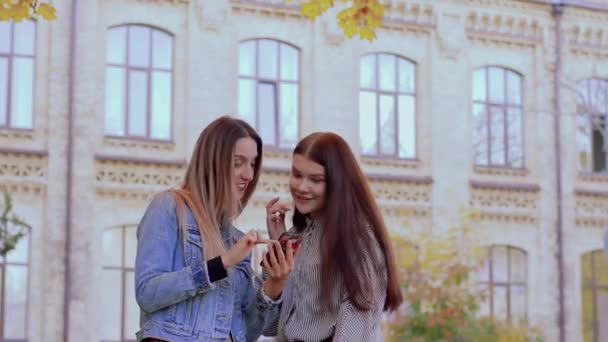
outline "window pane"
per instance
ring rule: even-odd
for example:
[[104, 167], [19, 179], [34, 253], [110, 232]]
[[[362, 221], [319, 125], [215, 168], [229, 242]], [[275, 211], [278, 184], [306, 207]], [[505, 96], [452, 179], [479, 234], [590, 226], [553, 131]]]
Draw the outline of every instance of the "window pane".
[[146, 136], [146, 125], [148, 105], [147, 93], [148, 81], [148, 76], [146, 72], [136, 71], [129, 71], [129, 95], [128, 108], [129, 135], [140, 136]]
[[473, 147], [475, 162], [476, 165], [489, 165], [488, 154], [488, 128], [487, 121], [486, 106], [482, 104], [473, 104]]
[[121, 272], [120, 270], [103, 270], [102, 272], [101, 287], [101, 296], [100, 300], [101, 308], [101, 317], [104, 318], [99, 320], [100, 336], [102, 340], [110, 340], [121, 341], [121, 305], [122, 295]]
[[125, 129], [124, 125], [125, 121], [125, 96], [126, 92], [125, 87], [125, 71], [123, 68], [115, 67], [106, 67], [106, 78], [105, 101], [105, 133], [111, 135], [125, 135]]
[[10, 46], [11, 44], [11, 22], [9, 21], [0, 21], [0, 53], [7, 53], [7, 54], [11, 52]]
[[279, 126], [281, 130], [281, 138], [280, 147], [292, 147], [297, 143], [298, 137], [298, 86], [295, 84], [280, 84], [280, 121]]
[[526, 311], [527, 313], [526, 304], [526, 288], [523, 286], [512, 286], [510, 295], [511, 321], [514, 322], [524, 322], [526, 319]]
[[518, 250], [512, 249], [510, 251], [510, 270], [511, 274], [510, 281], [512, 283], [526, 283], [527, 258], [526, 254]]
[[601, 114], [605, 115], [607, 112], [606, 103], [607, 105], [607, 96], [606, 92], [608, 91], [607, 86], [607, 81], [594, 79], [590, 81], [589, 89], [588, 104], [591, 108], [591, 110], [595, 115]]
[[607, 258], [603, 251], [597, 251], [593, 253], [594, 255], [594, 265], [593, 263], [595, 273], [596, 285], [608, 287], [608, 263]]
[[256, 106], [255, 99], [255, 81], [251, 80], [241, 79], [239, 80], [238, 103], [238, 115], [242, 117], [246, 121], [250, 124], [255, 127], [256, 125], [255, 110]]
[[126, 47], [127, 27], [115, 27], [117, 28], [112, 28], [107, 31], [106, 54], [106, 59], [107, 63], [126, 64]]
[[576, 137], [578, 152], [577, 158], [578, 166], [578, 170], [584, 172], [591, 172], [591, 157], [592, 153], [591, 144], [591, 134], [592, 132], [590, 122], [588, 117], [579, 113], [577, 116], [577, 124]]
[[259, 40], [259, 60], [258, 64], [259, 72], [259, 77], [270, 79], [277, 79], [278, 59], [278, 44], [276, 41], [268, 40]]
[[[125, 247], [125, 252], [124, 267], [129, 268], [135, 268], [135, 258], [136, 254], [137, 244], [136, 227], [124, 227]], [[133, 282], [126, 284], [130, 287], [133, 287]]]
[[595, 125], [592, 135], [593, 164], [593, 172], [600, 172], [607, 171], [606, 155], [607, 153], [606, 149], [606, 145], [604, 141], [606, 133], [606, 122], [605, 117], [601, 117]]
[[473, 101], [486, 101], [486, 68], [476, 70], [473, 74], [473, 85], [472, 89], [473, 95]]
[[583, 324], [583, 329], [584, 341], [593, 341], [594, 325], [594, 319], [595, 315], [593, 302], [592, 289], [583, 289], [582, 298]]
[[287, 80], [298, 81], [298, 69], [299, 63], [298, 50], [286, 44], [281, 44], [280, 47], [281, 59], [280, 57], [281, 69], [281, 80]]
[[478, 302], [479, 307], [478, 314], [479, 317], [488, 317], [491, 315], [490, 306], [490, 302], [492, 299], [490, 295], [490, 292], [486, 283], [482, 283], [484, 284], [477, 284], [476, 289], [485, 295], [485, 298]]
[[32, 58], [19, 58], [15, 57], [13, 60], [11, 106], [11, 126], [18, 128], [32, 128], [33, 118], [33, 88], [34, 74], [33, 76], [34, 67]]
[[255, 47], [256, 41], [251, 40], [246, 42], [240, 43], [239, 48], [239, 75], [244, 76], [255, 76], [255, 60], [256, 62]]
[[506, 287], [498, 286], [493, 287], [493, 316], [500, 320], [506, 321], [508, 312], [507, 303], [507, 292]]
[[259, 121], [260, 119], [258, 130], [264, 142], [268, 143], [270, 145], [277, 145], [276, 136], [276, 111], [275, 88], [274, 84], [268, 83], [259, 83], [258, 85], [259, 99]]
[[507, 103], [512, 104], [521, 105], [521, 99], [522, 95], [521, 90], [521, 77], [514, 72], [508, 70], [507, 75]]
[[6, 288], [5, 298], [5, 302], [6, 317], [9, 324], [5, 324], [5, 338], [24, 339], [26, 335], [27, 305], [27, 293], [28, 285], [27, 274], [28, 269], [24, 266], [5, 265], [7, 271], [5, 284]]
[[18, 241], [15, 247], [6, 257], [6, 262], [21, 263], [28, 263], [29, 245], [29, 238], [26, 236]]
[[395, 104], [395, 97], [382, 95], [380, 97], [380, 150], [381, 154], [391, 155], [396, 154], [395, 137], [396, 139], [395, 110], [394, 106]]
[[608, 289], [598, 289], [597, 294], [597, 316], [596, 320], [598, 329], [598, 341], [608, 341], [608, 324], [605, 323], [608, 322]]
[[377, 116], [376, 93], [374, 92], [361, 91], [359, 95], [360, 132], [361, 150], [363, 154], [377, 154]]
[[523, 167], [523, 160], [524, 154], [523, 150], [522, 113], [519, 108], [508, 108], [508, 115], [507, 119], [508, 131], [508, 140], [507, 138], [509, 162], [511, 167]]
[[504, 113], [502, 107], [490, 107], [490, 124], [491, 146], [491, 165], [506, 165], [505, 154], [505, 140]]
[[504, 246], [493, 246], [492, 249], [492, 274], [494, 283], [506, 283], [508, 280], [508, 269], [507, 248]]
[[592, 277], [592, 254], [593, 253], [589, 252], [584, 254], [583, 255], [581, 259], [582, 275], [583, 285], [587, 284], [591, 284], [593, 280]]
[[504, 94], [505, 96], [505, 87], [504, 70], [499, 68], [489, 68], [489, 101], [493, 103], [503, 104], [505, 101]]
[[134, 272], [125, 272], [125, 293], [125, 336], [127, 339], [131, 339], [139, 329], [139, 308], [136, 301], [135, 297], [134, 276]]
[[399, 77], [399, 91], [411, 93], [415, 93], [415, 65], [411, 62], [401, 58], [398, 59]]
[[117, 228], [113, 228], [108, 230], [104, 231], [103, 235], [102, 248], [103, 257], [102, 264], [103, 266], [118, 267], [122, 267], [122, 229]]
[[134, 66], [146, 67], [150, 65], [150, 29], [146, 27], [140, 26], [130, 26], [128, 32], [129, 30], [129, 65]]
[[153, 44], [153, 67], [157, 68], [170, 69], [172, 68], [173, 47], [172, 46], [172, 36], [164, 32], [157, 30], [153, 30], [152, 34]]
[[151, 136], [160, 139], [170, 139], [171, 135], [172, 92], [171, 89], [172, 83], [171, 72], [156, 71], [152, 73], [151, 98]]
[[398, 119], [399, 135], [399, 158], [414, 158], [416, 153], [416, 129], [415, 106], [415, 97], [411, 96], [399, 96], [398, 103], [398, 107], [399, 115]]
[[[7, 124], [8, 97], [8, 59], [0, 57], [0, 127]], [[0, 20], [0, 24], [2, 23]]]
[[369, 55], [362, 58], [361, 57], [360, 74], [360, 88], [376, 88], [376, 55]]
[[380, 90], [395, 91], [396, 89], [396, 57], [392, 55], [380, 54], [378, 59], [380, 76], [379, 83], [380, 81]]
[[13, 52], [17, 54], [34, 55], [35, 51], [35, 22], [31, 20], [25, 20], [18, 23], [14, 23], [13, 48]]

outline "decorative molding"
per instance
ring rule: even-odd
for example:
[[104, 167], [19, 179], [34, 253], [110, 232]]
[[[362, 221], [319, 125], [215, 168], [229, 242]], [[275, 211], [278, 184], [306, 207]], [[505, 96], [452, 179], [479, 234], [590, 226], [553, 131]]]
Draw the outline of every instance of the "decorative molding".
[[46, 191], [46, 183], [41, 182], [25, 181], [6, 181], [3, 179], [0, 183], [0, 192], [8, 192], [12, 194], [20, 194], [33, 195], [37, 196], [44, 195]]
[[34, 140], [35, 134], [36, 133], [32, 130], [12, 129], [4, 128], [0, 128], [0, 138], [2, 138], [14, 141], [17, 140], [26, 140], [30, 141]]
[[227, 13], [227, 9], [225, 6], [217, 4], [210, 6], [210, 1], [204, 4], [203, 0], [194, 0], [194, 4], [193, 9], [195, 13], [198, 24], [200, 30], [218, 32], [225, 24]]
[[163, 190], [177, 186], [183, 179], [185, 169], [179, 165], [163, 163], [147, 163], [140, 160], [136, 161], [112, 160], [103, 160], [97, 159], [96, 166], [95, 191], [98, 197], [146, 200], [152, 195]]
[[578, 177], [581, 181], [593, 183], [603, 183], [608, 184], [608, 173], [589, 173], [585, 172], [587, 173], [580, 173], [579, 172]]
[[416, 169], [420, 167], [421, 161], [417, 159], [408, 159], [380, 158], [366, 157], [364, 156], [359, 159], [361, 163], [364, 168], [369, 167], [379, 168], [386, 169], [397, 169], [401, 171], [404, 169]]
[[473, 215], [478, 219], [490, 221], [508, 222], [534, 224], [538, 222], [539, 214], [540, 186], [533, 184], [499, 183], [493, 182], [470, 181], [470, 206], [477, 212]]
[[516, 177], [520, 177], [522, 178], [528, 176], [530, 172], [528, 169], [520, 168], [495, 167], [478, 166], [474, 166], [474, 173], [482, 175], [501, 176]]
[[404, 31], [419, 34], [427, 34], [436, 29], [436, 21], [437, 21], [435, 9], [431, 4], [427, 4], [401, 1], [389, 1], [385, 3], [384, 18], [382, 28], [397, 31]]
[[608, 191], [596, 191], [576, 189], [575, 192], [575, 201], [576, 203], [575, 208], [576, 226], [603, 228], [608, 226]]
[[25, 151], [4, 149], [0, 151], [0, 191], [7, 191], [13, 193], [41, 195], [45, 192], [47, 179], [47, 163], [48, 159], [45, 151]]
[[462, 22], [461, 13], [442, 13], [438, 19], [437, 28], [437, 36], [438, 43], [442, 57], [450, 59], [457, 60], [459, 57], [461, 50], [467, 46], [466, 34]]
[[154, 164], [170, 166], [183, 167], [187, 166], [187, 161], [184, 159], [175, 160], [157, 159], [148, 158], [132, 157], [119, 156], [111, 155], [100, 154], [96, 154], [95, 159], [99, 161], [104, 161], [113, 162], [111, 161], [123, 162], [139, 164]]
[[569, 44], [570, 50], [573, 54], [587, 56], [591, 56], [600, 58], [608, 56], [608, 31], [599, 25], [595, 26], [591, 25], [587, 25], [584, 23], [577, 23], [566, 30], [566, 38]]
[[304, 19], [300, 11], [300, 5], [301, 1], [295, 0], [288, 2], [284, 0], [230, 0], [231, 7], [234, 12], [240, 14], [250, 14], [273, 17], [297, 19]]
[[126, 149], [135, 153], [136, 154], [142, 151], [159, 151], [157, 152], [173, 151], [175, 148], [175, 143], [168, 141], [161, 141], [138, 139], [123, 138], [109, 137], [104, 137], [103, 142], [105, 146], [122, 149], [122, 150]]
[[533, 47], [543, 42], [543, 29], [537, 18], [521, 17], [517, 17], [500, 13], [484, 13], [477, 11], [473, 11], [468, 14], [466, 21], [466, 32], [468, 40], [485, 44], [504, 46]]

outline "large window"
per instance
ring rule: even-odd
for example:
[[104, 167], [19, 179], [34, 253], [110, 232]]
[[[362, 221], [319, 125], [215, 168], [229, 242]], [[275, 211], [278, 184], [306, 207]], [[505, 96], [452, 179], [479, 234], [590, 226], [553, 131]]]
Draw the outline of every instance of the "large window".
[[135, 300], [134, 283], [134, 269], [137, 244], [136, 233], [136, 226], [123, 226], [107, 229], [103, 234], [103, 241], [102, 245], [103, 259], [102, 282], [100, 286], [101, 292], [101, 303], [100, 336], [102, 341], [114, 342], [135, 341], [135, 334], [139, 327], [139, 308]]
[[255, 39], [242, 42], [239, 47], [238, 114], [254, 126], [260, 134], [266, 145], [282, 148], [291, 148], [298, 142], [299, 133], [299, 50], [288, 44], [273, 40], [265, 39]]
[[0, 256], [0, 288], [1, 294], [0, 301], [0, 341], [10, 341], [14, 342], [27, 340], [27, 315], [28, 293], [28, 270], [29, 248], [29, 238], [27, 236], [20, 239], [15, 249], [8, 253], [8, 255], [4, 258]]
[[0, 21], [0, 127], [23, 129], [33, 129], [34, 88], [36, 27], [35, 21], [27, 20], [17, 23], [4, 21]]
[[397, 158], [416, 158], [416, 71], [415, 64], [410, 61], [396, 55], [381, 53], [377, 53], [361, 57], [360, 66], [359, 119], [361, 150], [364, 155]]
[[105, 118], [105, 134], [109, 136], [134, 137], [138, 138], [162, 140], [170, 140], [172, 136], [172, 80], [173, 58], [173, 37], [166, 32], [146, 26], [138, 25], [127, 25], [110, 28], [107, 32], [106, 57]]
[[472, 84], [473, 104], [473, 139], [474, 159], [475, 165], [517, 168], [524, 167], [522, 106], [522, 77], [516, 72], [500, 67], [484, 67], [474, 71]]
[[582, 289], [583, 331], [584, 342], [596, 342], [608, 340], [608, 309], [608, 258], [602, 250], [598, 250], [586, 253], [582, 257]]
[[607, 120], [608, 114], [608, 80], [596, 79], [590, 79], [579, 82], [578, 87], [578, 113], [577, 117], [578, 125], [577, 133], [578, 155], [578, 162], [579, 170], [585, 172], [608, 172], [608, 124]]
[[487, 249], [487, 253], [484, 265], [480, 270], [478, 280], [483, 289], [487, 291], [487, 299], [481, 306], [481, 314], [486, 315], [507, 321], [521, 322], [527, 320], [527, 256], [525, 251], [510, 246], [498, 245], [493, 245]]

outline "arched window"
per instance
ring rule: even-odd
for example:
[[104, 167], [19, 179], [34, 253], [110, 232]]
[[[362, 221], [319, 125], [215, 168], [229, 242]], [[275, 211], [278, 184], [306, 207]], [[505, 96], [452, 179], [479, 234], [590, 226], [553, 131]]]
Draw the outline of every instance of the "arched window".
[[487, 291], [488, 296], [486, 302], [482, 304], [480, 311], [482, 315], [487, 315], [507, 321], [527, 321], [527, 255], [525, 251], [514, 247], [503, 245], [494, 245], [487, 248], [487, 253], [484, 265], [480, 268], [478, 280], [483, 289]]
[[608, 119], [608, 80], [602, 79], [588, 79], [578, 83], [577, 102], [578, 102], [577, 115], [578, 128], [577, 130], [578, 162], [579, 170], [585, 172], [608, 172]]
[[583, 326], [583, 336], [585, 342], [596, 342], [608, 340], [608, 325], [604, 324], [608, 321], [608, 263], [606, 255], [603, 250], [597, 250], [583, 254], [581, 262], [582, 270], [582, 294]]
[[4, 257], [0, 257], [0, 289], [1, 293], [0, 312], [0, 341], [27, 341], [27, 316], [28, 292], [29, 236], [25, 236], [19, 240], [15, 248]]
[[36, 23], [30, 19], [20, 22], [0, 21], [0, 128], [33, 129], [34, 94], [35, 60]]
[[359, 121], [361, 150], [362, 154], [370, 156], [378, 156], [398, 158], [416, 158], [416, 68], [414, 63], [402, 57], [384, 53], [376, 53], [362, 57], [360, 63]]
[[173, 46], [173, 37], [168, 33], [148, 26], [138, 25], [124, 25], [107, 29], [106, 52], [105, 124], [105, 134], [109, 136], [131, 137], [161, 140], [170, 140], [172, 136], [172, 100]]
[[516, 72], [500, 67], [484, 67], [474, 71], [472, 83], [473, 105], [473, 138], [474, 160], [475, 165], [520, 168], [524, 166], [522, 89], [522, 77]]
[[299, 100], [300, 96], [299, 77], [299, 50], [291, 45], [271, 39], [254, 39], [241, 42], [239, 46], [238, 109], [238, 114], [251, 124], [260, 134], [265, 144], [279, 148], [293, 148], [299, 139]]
[[139, 329], [139, 308], [135, 300], [134, 283], [134, 269], [137, 244], [136, 232], [137, 226], [121, 226], [107, 229], [103, 232], [102, 253], [102, 282], [100, 286], [101, 291], [100, 336], [102, 341], [114, 342], [135, 341], [135, 334]]

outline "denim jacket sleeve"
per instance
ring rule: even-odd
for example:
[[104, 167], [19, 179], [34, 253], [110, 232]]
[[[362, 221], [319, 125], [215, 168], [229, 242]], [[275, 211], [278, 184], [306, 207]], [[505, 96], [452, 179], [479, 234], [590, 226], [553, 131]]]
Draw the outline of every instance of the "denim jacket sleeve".
[[176, 253], [177, 248], [183, 248], [179, 235], [175, 199], [173, 193], [165, 192], [156, 196], [148, 207], [138, 227], [137, 236], [138, 241], [135, 268], [135, 290], [137, 303], [143, 311], [150, 313], [167, 307], [207, 291], [215, 286], [210, 282], [206, 264], [202, 260], [196, 260], [190, 265], [175, 269], [174, 265], [185, 265], [185, 263], [173, 259], [178, 255], [183, 255], [183, 253]]

